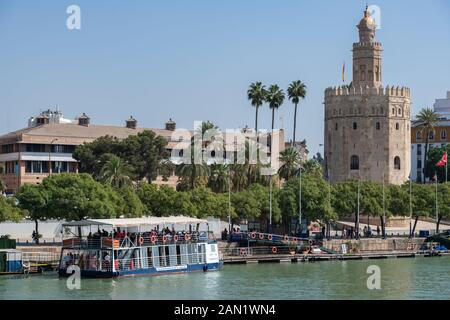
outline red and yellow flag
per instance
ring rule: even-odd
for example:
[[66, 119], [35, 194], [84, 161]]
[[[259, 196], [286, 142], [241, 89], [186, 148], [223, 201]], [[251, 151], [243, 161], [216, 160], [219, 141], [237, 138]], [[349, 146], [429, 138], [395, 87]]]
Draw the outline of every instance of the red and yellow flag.
[[342, 73], [342, 81], [345, 82], [345, 61], [343, 62]]
[[441, 167], [446, 166], [447, 162], [447, 153], [444, 153], [443, 157], [442, 158], [436, 165], [437, 167]]

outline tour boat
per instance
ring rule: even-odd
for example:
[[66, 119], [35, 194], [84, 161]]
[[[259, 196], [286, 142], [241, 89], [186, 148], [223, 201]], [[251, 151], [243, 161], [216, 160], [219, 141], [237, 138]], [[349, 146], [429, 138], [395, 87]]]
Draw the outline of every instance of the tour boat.
[[[215, 271], [220, 269], [222, 262], [219, 257], [218, 246], [213, 236], [210, 232], [207, 220], [178, 216], [173, 217], [155, 217], [120, 219], [92, 219], [61, 224], [60, 231], [63, 237], [63, 242], [59, 267], [59, 276], [69, 276], [79, 271], [80, 277], [104, 277], [108, 278], [125, 276], [144, 275], [155, 275], [201, 271]], [[200, 226], [206, 224], [207, 229], [202, 231]]]

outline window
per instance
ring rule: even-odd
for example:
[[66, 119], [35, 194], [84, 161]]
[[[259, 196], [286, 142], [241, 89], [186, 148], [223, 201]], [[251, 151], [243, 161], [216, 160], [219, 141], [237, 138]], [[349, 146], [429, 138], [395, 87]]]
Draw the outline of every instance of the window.
[[420, 131], [419, 130], [416, 134], [416, 140], [421, 140], [422, 138], [422, 132]]
[[417, 146], [417, 155], [420, 156], [422, 155], [422, 146], [423, 145], [419, 144]]
[[375, 67], [376, 81], [380, 81], [380, 77], [378, 76], [380, 76], [379, 67], [380, 66], [377, 66]]
[[446, 138], [446, 130], [442, 130], [440, 134], [441, 140], [445, 140]]
[[429, 140], [434, 140], [434, 131], [430, 131], [429, 134]]
[[365, 72], [366, 66], [364, 65], [360, 65], [360, 79], [361, 81], [365, 81], [366, 79]]
[[380, 122], [376, 122], [376, 130], [380, 130]]
[[46, 152], [44, 144], [26, 144], [26, 152]]
[[356, 130], [357, 128], [357, 123], [355, 122], [353, 122], [353, 129]]
[[402, 116], [402, 111], [400, 107], [398, 110], [398, 115], [401, 116]]
[[399, 123], [396, 123], [396, 130], [399, 130]]
[[350, 168], [352, 170], [359, 170], [359, 157], [355, 155], [353, 155], [352, 157], [351, 155], [351, 159]]
[[401, 168], [400, 156], [399, 158], [397, 155], [394, 159], [394, 167], [396, 170], [400, 170]]
[[338, 123], [335, 123], [335, 130], [338, 130]]
[[392, 114], [395, 115], [395, 108], [392, 108]]
[[422, 167], [422, 160], [420, 159], [418, 159], [417, 164], [417, 169], [421, 169]]

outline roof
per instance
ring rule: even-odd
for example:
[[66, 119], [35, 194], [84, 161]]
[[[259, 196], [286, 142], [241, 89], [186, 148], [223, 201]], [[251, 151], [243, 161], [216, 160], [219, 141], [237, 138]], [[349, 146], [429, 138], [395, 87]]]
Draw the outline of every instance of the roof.
[[100, 137], [108, 135], [116, 137], [120, 139], [124, 139], [131, 135], [134, 135], [145, 130], [150, 130], [159, 136], [168, 137], [172, 135], [173, 131], [163, 129], [145, 128], [140, 128], [134, 129], [125, 127], [109, 125], [93, 125], [85, 126], [71, 123], [59, 124], [45, 124], [38, 126], [25, 128], [0, 136], [0, 140], [9, 140], [18, 141], [27, 140], [26, 137], [32, 137], [34, 141], [38, 137], [53, 137], [55, 136], [63, 138], [75, 138], [87, 140], [94, 140]]
[[116, 226], [120, 227], [131, 226], [150, 225], [173, 224], [188, 224], [207, 223], [207, 220], [183, 216], [173, 216], [169, 217], [150, 217], [136, 218], [114, 219], [90, 219], [79, 221], [72, 222], [62, 223], [62, 226], [78, 226], [101, 225]]

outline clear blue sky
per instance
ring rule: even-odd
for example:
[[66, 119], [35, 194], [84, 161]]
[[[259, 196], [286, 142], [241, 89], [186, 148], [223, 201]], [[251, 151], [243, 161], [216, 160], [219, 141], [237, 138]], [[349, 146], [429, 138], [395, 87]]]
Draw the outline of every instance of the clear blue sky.
[[[342, 62], [346, 61], [348, 81], [351, 74], [351, 46], [357, 39], [356, 25], [362, 16], [366, 1], [237, 0], [153, 1], [100, 1], [84, 0], [36, 1], [0, 0], [0, 134], [25, 127], [28, 118], [44, 109], [58, 104], [67, 117], [72, 118], [86, 111], [97, 124], [121, 124], [131, 114], [145, 127], [161, 127], [169, 117], [176, 119], [178, 127], [192, 128], [194, 120], [211, 120], [222, 128], [236, 128], [254, 124], [254, 110], [245, 98], [248, 84], [258, 80], [268, 85], [276, 83], [285, 89], [292, 80], [300, 79], [308, 85], [308, 96], [301, 105], [297, 137], [306, 138], [311, 152], [322, 151], [323, 127], [323, 92], [326, 87], [340, 84]], [[368, 3], [381, 6], [382, 28], [376, 35], [384, 47], [384, 84], [406, 85], [412, 89], [414, 113], [424, 106], [432, 106], [435, 98], [443, 97], [450, 88], [450, 2], [446, 0], [422, 1], [380, 1]], [[69, 31], [66, 27], [66, 7], [74, 3], [81, 7], [81, 30]], [[280, 127], [282, 115], [287, 137], [292, 135], [293, 106], [286, 101], [277, 114], [275, 126]], [[260, 113], [260, 126], [270, 128], [270, 110], [266, 105]]]

